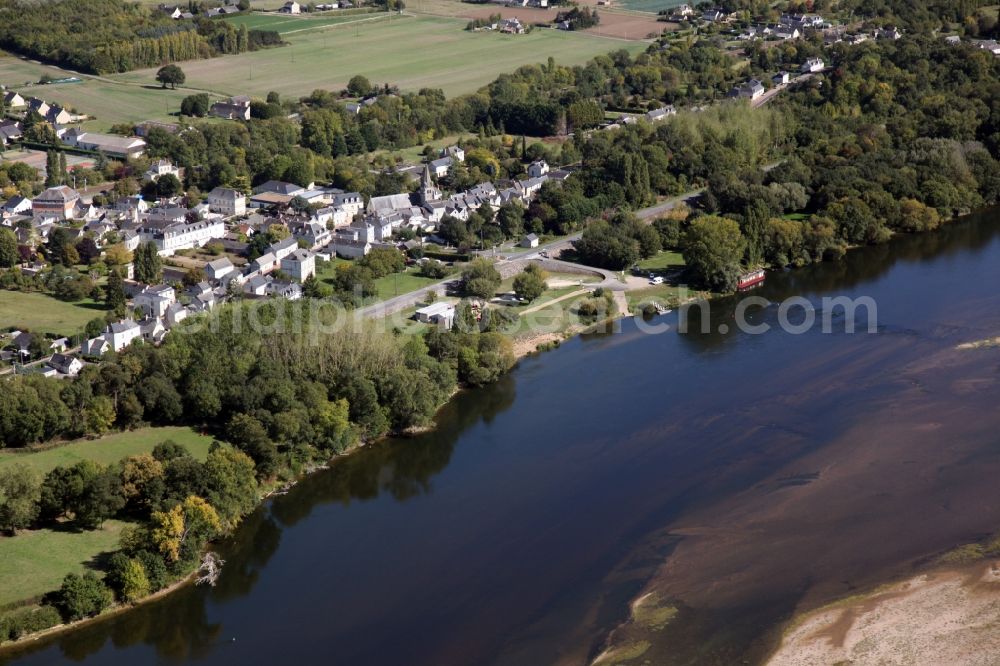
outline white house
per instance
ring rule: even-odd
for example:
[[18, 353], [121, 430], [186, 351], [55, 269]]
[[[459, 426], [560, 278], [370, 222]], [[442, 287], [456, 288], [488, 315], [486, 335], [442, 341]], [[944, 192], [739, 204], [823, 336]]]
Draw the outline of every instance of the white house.
[[545, 175], [549, 172], [549, 165], [543, 160], [539, 160], [531, 163], [528, 167], [527, 171], [530, 178], [539, 178]]
[[315, 256], [312, 252], [300, 248], [291, 253], [280, 260], [281, 271], [299, 282], [304, 282], [309, 276], [314, 275], [316, 271], [315, 264]]
[[764, 85], [758, 80], [752, 79], [734, 89], [735, 96], [742, 98], [747, 98], [753, 100], [759, 98], [764, 94], [765, 90]]
[[538, 247], [539, 243], [539, 239], [537, 235], [533, 233], [525, 235], [520, 244], [523, 248], [534, 248]]
[[790, 83], [790, 74], [786, 71], [781, 71], [772, 76], [772, 82], [776, 85], [782, 85]]
[[449, 156], [445, 156], [430, 162], [429, 164], [431, 171], [436, 178], [441, 178], [447, 175], [453, 163], [453, 158]]
[[147, 316], [155, 318], [164, 317], [170, 305], [176, 302], [176, 295], [173, 288], [166, 285], [149, 286], [133, 298], [135, 307], [142, 310]]
[[131, 319], [126, 319], [121, 321], [113, 323], [109, 326], [104, 335], [111, 348], [116, 352], [120, 351], [129, 345], [132, 341], [141, 336], [141, 328], [138, 323]]
[[282, 240], [272, 244], [269, 248], [269, 253], [273, 254], [278, 262], [298, 249], [298, 240], [292, 236], [288, 236]]
[[79, 374], [83, 367], [83, 363], [78, 358], [60, 353], [54, 353], [47, 362], [47, 364], [61, 374], [73, 377]]
[[140, 323], [140, 329], [143, 339], [153, 344], [158, 344], [162, 342], [167, 332], [167, 328], [164, 324], [162, 319], [158, 317], [148, 317]]
[[169, 160], [161, 159], [152, 163], [144, 174], [144, 181], [155, 181], [164, 175], [170, 174], [180, 179], [180, 169], [172, 164]]
[[205, 272], [207, 279], [215, 281], [219, 280], [236, 270], [231, 261], [227, 256], [222, 258], [206, 263]]
[[442, 157], [449, 156], [460, 162], [464, 162], [465, 157], [465, 153], [463, 149], [457, 145], [451, 145], [441, 150], [439, 156]]
[[332, 199], [332, 205], [336, 208], [342, 208], [352, 217], [362, 211], [365, 207], [363, 196], [357, 192], [348, 192], [346, 193], [336, 193]]
[[216, 187], [209, 193], [208, 198], [209, 210], [223, 215], [229, 217], [240, 216], [246, 214], [246, 197], [243, 193], [231, 188]]
[[296, 14], [296, 15], [301, 13], [301, 7], [299, 3], [293, 0], [285, 3], [278, 11], [281, 13], [292, 14]]
[[823, 60], [819, 58], [810, 58], [802, 65], [801, 70], [804, 73], [819, 72], [824, 70], [825, 64]]

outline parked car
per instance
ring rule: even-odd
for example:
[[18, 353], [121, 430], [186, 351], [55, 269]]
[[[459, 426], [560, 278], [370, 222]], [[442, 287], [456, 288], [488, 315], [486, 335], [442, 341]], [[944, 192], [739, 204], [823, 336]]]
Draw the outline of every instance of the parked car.
[[660, 276], [651, 275], [649, 280], [649, 284], [654, 285], [664, 284], [664, 278]]

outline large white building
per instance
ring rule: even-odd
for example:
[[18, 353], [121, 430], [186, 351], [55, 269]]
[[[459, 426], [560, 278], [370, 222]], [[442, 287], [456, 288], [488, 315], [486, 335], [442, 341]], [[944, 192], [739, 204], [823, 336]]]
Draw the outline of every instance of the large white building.
[[221, 219], [210, 219], [192, 222], [180, 221], [148, 222], [137, 230], [142, 242], [153, 242], [157, 246], [158, 252], [161, 256], [171, 256], [178, 250], [204, 246], [209, 240], [223, 237], [225, 233], [225, 225]]
[[312, 252], [300, 248], [281, 259], [281, 270], [290, 277], [299, 282], [303, 282], [311, 275], [315, 275], [315, 256]]
[[210, 211], [218, 213], [228, 217], [239, 216], [246, 214], [246, 197], [243, 193], [231, 188], [217, 187], [208, 194], [208, 202]]

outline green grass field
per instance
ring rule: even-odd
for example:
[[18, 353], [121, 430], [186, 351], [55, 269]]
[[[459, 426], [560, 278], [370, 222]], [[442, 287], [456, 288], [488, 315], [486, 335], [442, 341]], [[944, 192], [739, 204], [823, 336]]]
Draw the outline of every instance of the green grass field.
[[28, 453], [17, 453], [12, 450], [0, 450], [0, 467], [22, 462], [44, 474], [57, 466], [68, 466], [85, 459], [105, 464], [110, 464], [132, 455], [150, 452], [158, 444], [169, 439], [183, 446], [197, 459], [204, 460], [207, 456], [212, 437], [200, 434], [189, 428], [169, 426], [141, 428], [137, 430], [117, 433], [95, 440], [77, 440], [49, 449]]
[[50, 332], [63, 336], [69, 336], [81, 332], [90, 320], [104, 315], [105, 306], [89, 299], [75, 303], [65, 302], [41, 293], [0, 290], [0, 328], [14, 327], [40, 333]]
[[127, 523], [115, 520], [108, 520], [101, 529], [80, 532], [48, 529], [24, 531], [14, 537], [0, 536], [0, 561], [3, 565], [0, 569], [0, 607], [38, 598], [48, 592], [59, 588], [63, 578], [69, 573], [82, 573], [93, 567], [94, 562], [100, 555], [117, 549], [120, 532]]
[[541, 29], [519, 36], [465, 32], [465, 19], [422, 16], [325, 15], [314, 18], [289, 17], [252, 14], [224, 19], [272, 25], [285, 32], [288, 46], [237, 55], [179, 63], [187, 76], [185, 85], [177, 90], [163, 89], [155, 82], [155, 68], [104, 77], [83, 76], [83, 83], [39, 85], [35, 84], [44, 74], [57, 78], [77, 73], [6, 54], [0, 54], [0, 83], [25, 95], [37, 96], [94, 117], [83, 126], [100, 131], [119, 123], [174, 119], [184, 96], [206, 90], [213, 99], [236, 94], [264, 95], [273, 90], [285, 95], [302, 96], [317, 88], [340, 90], [352, 75], [362, 73], [375, 83], [392, 83], [407, 91], [427, 87], [442, 88], [448, 96], [473, 92], [503, 73], [524, 65], [544, 62], [550, 55], [560, 64], [581, 64], [597, 55], [623, 48], [636, 53], [648, 46], [642, 42], [623, 42], [585, 33]]
[[[545, 62], [550, 55], [561, 64], [580, 64], [597, 55], [618, 49], [628, 49], [634, 53], [643, 50], [648, 44], [608, 39], [585, 33], [541, 29], [522, 36], [474, 33], [463, 30], [466, 20], [434, 17], [395, 16], [376, 22], [353, 21], [344, 25], [294, 34], [288, 38], [290, 46], [250, 53], [181, 63], [187, 77], [185, 86], [210, 90], [230, 95], [247, 94], [262, 96], [271, 91], [293, 96], [305, 95], [317, 88], [340, 90], [353, 74], [364, 74], [374, 83], [390, 82], [408, 91], [428, 87], [442, 88], [448, 96], [473, 92], [504, 72], [511, 72], [521, 65]], [[155, 70], [147, 69], [114, 76], [115, 81], [144, 83], [153, 81]]]
[[639, 268], [650, 271], [659, 272], [681, 268], [685, 265], [684, 259], [680, 253], [672, 251], [661, 251], [655, 255], [638, 263]]
[[138, 83], [142, 85], [125, 84], [105, 79], [85, 77], [82, 83], [34, 85], [44, 73], [54, 77], [68, 76], [70, 72], [0, 52], [0, 83], [27, 96], [35, 96], [50, 102], [60, 103], [81, 113], [96, 117], [83, 125], [91, 130], [105, 130], [117, 123], [151, 120], [171, 120], [171, 114], [179, 111], [181, 100], [193, 91], [161, 89], [152, 77]]
[[314, 17], [310, 17], [270, 14], [240, 14], [227, 17], [223, 19], [237, 26], [246, 25], [248, 29], [271, 30], [284, 34], [322, 28], [327, 26], [341, 24], [364, 19], [371, 19], [385, 14], [359, 12], [346, 14], [320, 14]]
[[420, 276], [416, 274], [411, 269], [406, 272], [394, 274], [386, 276], [375, 281], [375, 283], [378, 293], [377, 299], [381, 301], [422, 288], [440, 281], [440, 280]]

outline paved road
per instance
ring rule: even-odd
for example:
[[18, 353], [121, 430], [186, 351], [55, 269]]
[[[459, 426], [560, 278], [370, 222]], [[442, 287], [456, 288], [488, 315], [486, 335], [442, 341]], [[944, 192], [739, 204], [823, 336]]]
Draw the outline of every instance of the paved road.
[[758, 108], [766, 104], [783, 91], [795, 85], [805, 82], [815, 74], [813, 72], [809, 72], [791, 79], [789, 83], [776, 86], [766, 92], [755, 100], [750, 101], [751, 108]]

